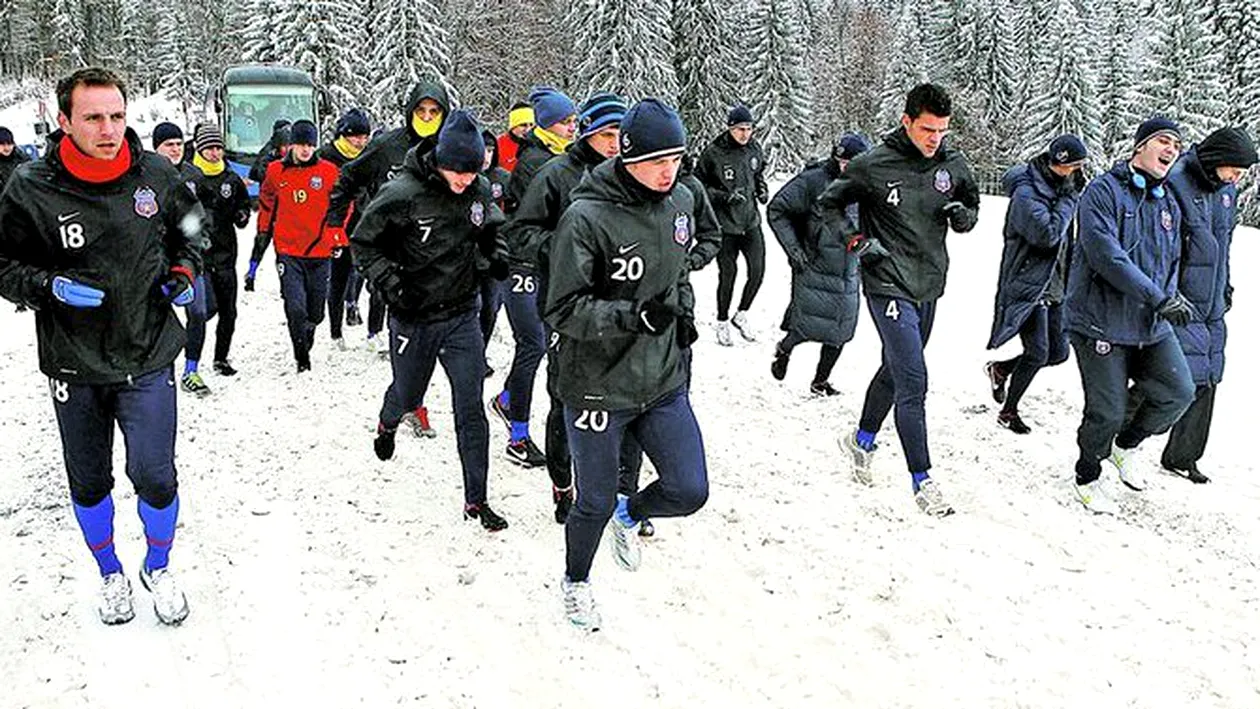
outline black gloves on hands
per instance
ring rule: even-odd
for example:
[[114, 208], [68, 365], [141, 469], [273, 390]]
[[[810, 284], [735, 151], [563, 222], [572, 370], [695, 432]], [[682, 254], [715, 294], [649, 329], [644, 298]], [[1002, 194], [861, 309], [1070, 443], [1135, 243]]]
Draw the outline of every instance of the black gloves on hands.
[[1191, 305], [1181, 294], [1177, 293], [1165, 299], [1157, 308], [1157, 314], [1175, 327], [1184, 327], [1189, 324], [1193, 316], [1193, 310]]
[[676, 341], [679, 347], [685, 349], [691, 346], [698, 338], [698, 332], [695, 326], [693, 318], [685, 316], [678, 316], [676, 323]]
[[652, 335], [662, 335], [667, 329], [669, 324], [673, 322], [678, 317], [675, 308], [665, 304], [658, 299], [654, 299], [645, 302], [639, 307], [637, 320], [640, 332]]
[[858, 256], [861, 261], [871, 262], [884, 258], [891, 255], [877, 238], [866, 238], [860, 234], [849, 241], [848, 250]]
[[941, 206], [936, 213], [936, 220], [941, 223], [947, 223], [961, 210], [966, 207], [961, 201], [951, 201]]
[[729, 205], [739, 205], [744, 203], [747, 201], [747, 197], [742, 193], [738, 191], [733, 191], [729, 193], [727, 200]]

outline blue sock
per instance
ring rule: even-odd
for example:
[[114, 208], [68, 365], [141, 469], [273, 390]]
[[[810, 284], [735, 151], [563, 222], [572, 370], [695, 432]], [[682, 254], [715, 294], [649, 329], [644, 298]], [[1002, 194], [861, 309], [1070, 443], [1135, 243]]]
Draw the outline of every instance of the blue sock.
[[632, 527], [636, 524], [635, 520], [631, 517], [629, 509], [629, 497], [624, 495], [617, 495], [617, 505], [614, 512], [617, 521], [627, 528]]
[[876, 433], [858, 429], [855, 436], [858, 446], [867, 451], [873, 451]]
[[184, 371], [185, 375], [192, 373], [198, 372], [198, 360], [188, 360], [186, 359]]
[[102, 576], [123, 571], [116, 554], [113, 538], [113, 527], [114, 507], [111, 495], [106, 497], [93, 507], [84, 507], [73, 503], [74, 512], [86, 542], [96, 561]]
[[138, 500], [138, 511], [144, 527], [148, 548], [145, 561], [145, 568], [150, 571], [163, 568], [168, 565], [170, 549], [174, 538], [179, 506], [179, 500], [177, 495], [168, 506], [162, 509], [156, 509], [142, 500]]
[[512, 421], [510, 424], [510, 440], [513, 442], [517, 442], [529, 438], [529, 422], [524, 422]]
[[510, 405], [510, 396], [508, 390], [503, 390], [497, 397], [499, 403], [501, 407], [506, 408]]
[[912, 488], [915, 493], [918, 492], [922, 483], [928, 480], [930, 476], [927, 472], [911, 472], [912, 480]]

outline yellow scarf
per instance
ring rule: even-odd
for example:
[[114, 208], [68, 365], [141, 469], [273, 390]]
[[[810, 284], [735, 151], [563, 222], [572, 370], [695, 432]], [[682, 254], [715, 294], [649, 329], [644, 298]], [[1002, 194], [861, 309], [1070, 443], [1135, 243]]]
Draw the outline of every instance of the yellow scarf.
[[362, 152], [362, 148], [357, 148], [342, 136], [334, 139], [334, 145], [339, 153], [348, 159], [354, 159]]
[[547, 147], [549, 151], [556, 155], [562, 154], [572, 142], [572, 139], [567, 139], [550, 132], [543, 128], [535, 126], [534, 135]]
[[417, 115], [413, 113], [411, 121], [411, 126], [416, 135], [422, 138], [430, 137], [438, 133], [442, 122], [443, 114], [439, 112], [436, 118], [429, 121], [423, 121]]
[[222, 173], [226, 166], [225, 161], [221, 160], [217, 163], [213, 163], [203, 158], [200, 152], [194, 153], [193, 164], [205, 175], [211, 177], [216, 176]]

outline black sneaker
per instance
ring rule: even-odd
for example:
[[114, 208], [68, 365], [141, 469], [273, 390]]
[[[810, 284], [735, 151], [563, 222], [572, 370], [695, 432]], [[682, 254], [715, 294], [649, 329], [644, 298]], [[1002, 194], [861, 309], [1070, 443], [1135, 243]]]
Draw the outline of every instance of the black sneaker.
[[645, 538], [650, 538], [655, 536], [655, 528], [651, 521], [647, 519], [645, 519], [640, 522], [638, 536]]
[[1004, 404], [1006, 396], [1006, 384], [1009, 373], [1004, 372], [998, 362], [991, 361], [984, 365], [984, 371], [989, 381], [991, 388], [991, 394], [995, 402], [999, 404]]
[[386, 429], [383, 425], [378, 423], [377, 435], [374, 441], [374, 451], [379, 460], [384, 461], [391, 459], [395, 451], [395, 439], [396, 429], [392, 430]]
[[558, 524], [565, 524], [565, 523], [574, 503], [574, 489], [572, 485], [567, 488], [560, 489], [553, 486], [553, 502], [555, 506], [555, 519]]
[[774, 358], [771, 365], [771, 373], [774, 379], [781, 381], [785, 378], [789, 363], [790, 357], [790, 352], [786, 352], [782, 350], [776, 345]]
[[1183, 477], [1196, 484], [1205, 484], [1210, 482], [1210, 478], [1199, 471], [1196, 464], [1191, 463], [1187, 468], [1176, 467], [1164, 464], [1164, 468], [1176, 475]]
[[216, 374], [227, 377], [234, 376], [237, 374], [237, 370], [226, 360], [218, 360], [213, 363], [213, 369]]
[[518, 465], [525, 468], [541, 467], [546, 465], [546, 456], [528, 437], [519, 441], [509, 442], [506, 448], [506, 454], [509, 460]]
[[827, 381], [811, 383], [810, 390], [810, 394], [818, 396], [825, 396], [829, 397], [838, 395], [840, 392], [836, 389]]
[[295, 357], [297, 369], [298, 373], [309, 371], [311, 368], [311, 363], [308, 352]]
[[1030, 433], [1031, 429], [1028, 425], [1024, 423], [1017, 412], [1009, 412], [1004, 410], [999, 413], [997, 421], [1002, 426], [1017, 434], [1026, 434]]
[[345, 309], [345, 325], [352, 327], [362, 325], [363, 321], [358, 308], [358, 305], [353, 303], [347, 303]]
[[495, 372], [494, 368], [488, 365], [487, 364], [485, 373], [484, 378], [488, 379], [494, 376]]
[[467, 504], [464, 509], [464, 514], [466, 519], [479, 519], [483, 528], [491, 532], [499, 532], [509, 527], [508, 522], [502, 517], [493, 511], [485, 502], [478, 504]]
[[507, 407], [503, 406], [498, 395], [495, 395], [490, 401], [488, 405], [490, 409], [503, 423], [510, 433], [511, 429], [511, 424], [510, 415]]

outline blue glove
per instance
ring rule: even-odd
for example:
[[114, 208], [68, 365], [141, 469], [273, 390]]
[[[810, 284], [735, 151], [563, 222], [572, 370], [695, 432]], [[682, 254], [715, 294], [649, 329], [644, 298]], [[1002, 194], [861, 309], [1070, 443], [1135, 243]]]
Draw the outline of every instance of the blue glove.
[[185, 270], [181, 268], [172, 269], [168, 278], [159, 285], [159, 289], [162, 299], [174, 305], [184, 307], [192, 303], [195, 297], [195, 289], [192, 281]]
[[82, 308], [92, 308], [99, 307], [102, 303], [105, 295], [103, 291], [67, 277], [63, 276], [55, 276], [51, 282], [51, 290], [55, 298], [62, 303], [71, 307]]
[[255, 289], [255, 283], [256, 273], [259, 263], [256, 261], [251, 261], [246, 275], [244, 281], [244, 290], [252, 293]]

